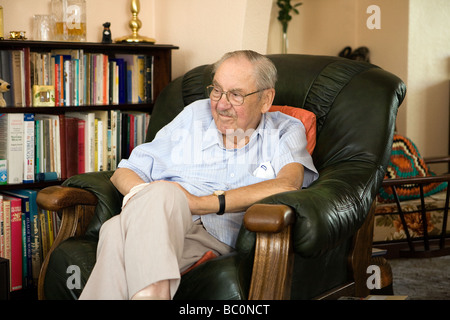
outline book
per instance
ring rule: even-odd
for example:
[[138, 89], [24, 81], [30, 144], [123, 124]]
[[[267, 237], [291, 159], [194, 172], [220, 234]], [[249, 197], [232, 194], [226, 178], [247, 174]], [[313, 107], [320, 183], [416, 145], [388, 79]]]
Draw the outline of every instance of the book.
[[14, 107], [25, 107], [25, 90], [24, 85], [25, 87], [24, 64], [24, 50], [11, 50], [11, 59], [12, 81], [11, 86], [13, 91]]
[[[67, 149], [66, 126], [66, 119], [64, 114], [58, 114], [58, 120], [56, 125], [59, 126], [56, 130], [57, 135], [58, 133], [57, 143], [59, 150], [57, 150], [59, 156], [59, 160], [60, 179], [67, 179], [67, 162], [66, 158], [67, 154], [66, 147]], [[74, 154], [68, 155], [72, 158]]]
[[44, 168], [43, 159], [43, 131], [42, 120], [36, 119], [35, 120], [35, 174], [37, 175], [42, 172], [45, 172]]
[[137, 95], [138, 103], [146, 103], [147, 101], [145, 90], [146, 81], [145, 56], [141, 55], [138, 55], [136, 61], [137, 65], [136, 69], [138, 78], [137, 85], [138, 90], [137, 91]]
[[146, 57], [145, 55], [145, 101], [148, 103], [152, 103], [154, 102], [153, 95], [153, 70], [154, 56], [147, 55]]
[[111, 122], [111, 147], [110, 160], [111, 166], [110, 170], [115, 170], [117, 166], [119, 157], [118, 154], [118, 149], [117, 145], [118, 141], [117, 135], [118, 137], [118, 114], [121, 112], [117, 110], [112, 110], [110, 114]]
[[65, 151], [66, 155], [65, 154], [66, 170], [66, 176], [69, 177], [78, 174], [78, 158], [74, 155], [78, 155], [78, 120], [75, 118], [66, 117], [65, 120], [65, 127], [66, 147], [60, 149]]
[[6, 199], [2, 196], [1, 195], [2, 200], [3, 210], [3, 253], [3, 257], [9, 260], [11, 259], [11, 217], [10, 204], [10, 200]]
[[24, 106], [30, 106], [31, 104], [32, 98], [32, 94], [31, 87], [32, 89], [31, 80], [30, 57], [31, 53], [30, 52], [30, 48], [26, 46], [23, 50], [23, 67], [22, 74], [24, 78], [23, 80], [24, 90]]
[[24, 119], [24, 113], [13, 113], [9, 114], [0, 114], [0, 159], [7, 160], [7, 183], [22, 183], [24, 172], [23, 158], [24, 160], [24, 138], [23, 140], [24, 133], [23, 129]]
[[5, 159], [0, 159], [0, 185], [8, 184], [7, 183], [7, 160]]
[[85, 128], [86, 124], [86, 121], [81, 119], [77, 119], [78, 127], [78, 173], [85, 173], [86, 171], [86, 154], [85, 156], [86, 150], [85, 134], [86, 130]]
[[60, 120], [61, 116], [56, 115], [44, 114], [36, 114], [35, 117], [36, 121], [41, 121], [42, 133], [40, 141], [42, 144], [40, 148], [41, 155], [40, 160], [42, 170], [39, 171], [40, 173], [45, 172], [56, 172], [57, 178], [61, 178], [61, 140], [61, 136], [62, 132], [60, 126]]
[[31, 276], [33, 284], [37, 284], [39, 274], [41, 266], [41, 248], [39, 234], [39, 229], [38, 208], [36, 200], [37, 194], [37, 190], [25, 189], [21, 189], [17, 190], [4, 192], [13, 196], [22, 197], [28, 197], [29, 208], [30, 230], [30, 238], [31, 260]]
[[23, 155], [24, 153], [24, 166], [23, 173], [24, 171], [23, 179], [23, 183], [34, 183], [35, 167], [35, 153], [34, 155], [35, 149], [35, 131], [34, 114], [30, 113], [26, 113], [24, 116], [24, 150]]
[[127, 102], [127, 66], [125, 60], [120, 58], [115, 58], [117, 59], [110, 59], [110, 61], [112, 61], [116, 63], [117, 67], [118, 79], [117, 78], [118, 84], [118, 102], [119, 104], [123, 104]]
[[10, 202], [10, 234], [10, 255], [9, 253], [10, 260], [11, 282], [11, 291], [14, 291], [22, 289], [22, 253], [22, 203], [21, 199], [3, 194], [4, 201], [6, 200]]
[[98, 153], [101, 154], [101, 159], [98, 160], [102, 164], [102, 168], [98, 168], [98, 171], [105, 171], [105, 166], [108, 162], [108, 147], [107, 143], [108, 135], [108, 129], [107, 125], [109, 120], [109, 116], [108, 111], [94, 111], [95, 116], [98, 120], [98, 142]]
[[13, 190], [11, 191], [3, 191], [6, 195], [17, 198], [21, 200], [22, 236], [22, 284], [24, 288], [31, 287], [33, 283], [32, 272], [32, 266], [31, 235], [31, 224], [30, 207], [31, 207], [29, 195], [25, 194], [19, 190]]
[[85, 121], [85, 134], [84, 138], [85, 150], [85, 172], [94, 172], [95, 160], [95, 112], [68, 112], [65, 117], [71, 117], [80, 119]]
[[5, 242], [4, 235], [4, 224], [3, 201], [3, 197], [4, 196], [0, 195], [0, 257], [5, 257], [5, 247], [4, 240]]

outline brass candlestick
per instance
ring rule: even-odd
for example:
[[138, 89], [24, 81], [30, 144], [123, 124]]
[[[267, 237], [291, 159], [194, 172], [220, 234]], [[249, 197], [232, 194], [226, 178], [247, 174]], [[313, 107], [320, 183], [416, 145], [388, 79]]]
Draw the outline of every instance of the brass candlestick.
[[138, 0], [131, 0], [131, 5], [132, 19], [130, 20], [129, 25], [132, 31], [132, 34], [127, 36], [115, 39], [115, 42], [139, 43], [143, 42], [148, 43], [154, 44], [157, 40], [143, 36], [138, 35], [138, 30], [142, 27], [142, 23], [137, 17], [140, 10], [140, 1]]

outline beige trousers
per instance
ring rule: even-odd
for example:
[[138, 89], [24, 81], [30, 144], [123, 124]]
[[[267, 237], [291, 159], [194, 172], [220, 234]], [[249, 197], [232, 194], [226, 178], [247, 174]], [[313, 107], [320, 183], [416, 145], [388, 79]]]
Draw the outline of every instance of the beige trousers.
[[163, 280], [170, 280], [170, 291], [172, 299], [175, 294], [180, 282], [180, 273], [188, 268], [202, 257], [206, 252], [211, 250], [219, 256], [231, 252], [232, 248], [216, 239], [205, 230], [199, 220], [192, 222], [192, 217], [185, 194], [179, 188], [172, 184], [163, 182], [158, 182], [147, 186], [131, 198], [123, 209], [121, 213], [105, 222], [101, 228], [97, 254], [97, 261], [82, 293], [79, 299], [130, 299], [134, 294], [151, 284]]

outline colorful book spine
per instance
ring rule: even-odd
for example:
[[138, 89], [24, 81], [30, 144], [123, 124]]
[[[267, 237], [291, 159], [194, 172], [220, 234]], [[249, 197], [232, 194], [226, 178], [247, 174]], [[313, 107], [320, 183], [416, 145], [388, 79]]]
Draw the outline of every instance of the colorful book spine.
[[23, 170], [24, 174], [23, 179], [23, 183], [34, 183], [35, 165], [35, 153], [34, 155], [35, 149], [35, 133], [34, 114], [26, 113], [24, 116], [24, 168]]
[[23, 272], [22, 270], [23, 266], [22, 259], [22, 206], [21, 199], [4, 195], [4, 199], [9, 200], [10, 202], [10, 260], [11, 282], [11, 291], [21, 290], [23, 286], [22, 277]]

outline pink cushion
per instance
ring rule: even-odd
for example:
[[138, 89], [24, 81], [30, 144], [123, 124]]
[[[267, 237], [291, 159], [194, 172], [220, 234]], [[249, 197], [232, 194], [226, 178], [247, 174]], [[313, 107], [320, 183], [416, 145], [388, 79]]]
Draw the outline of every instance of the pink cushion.
[[314, 113], [304, 109], [288, 106], [279, 106], [273, 105], [269, 110], [269, 112], [274, 112], [279, 111], [285, 114], [296, 118], [300, 120], [303, 124], [305, 128], [307, 141], [307, 150], [311, 155], [316, 145], [316, 116]]

